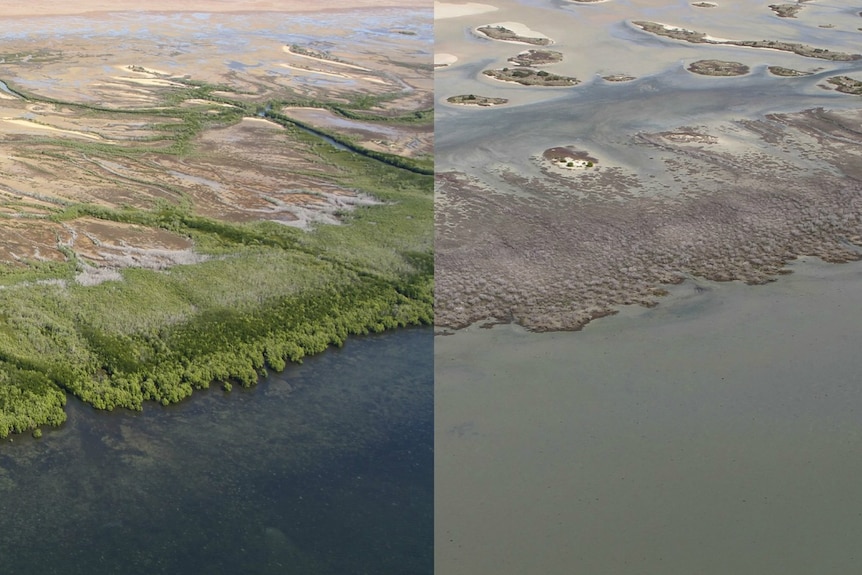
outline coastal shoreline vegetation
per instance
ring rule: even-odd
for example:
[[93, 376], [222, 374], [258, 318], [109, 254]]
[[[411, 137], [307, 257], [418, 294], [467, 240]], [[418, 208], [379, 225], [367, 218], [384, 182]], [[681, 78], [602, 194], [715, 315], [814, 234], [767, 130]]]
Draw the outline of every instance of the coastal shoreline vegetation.
[[446, 101], [453, 104], [483, 107], [491, 107], [508, 103], [508, 99], [504, 98], [483, 96], [472, 94], [466, 94], [448, 97]]
[[648, 21], [631, 21], [632, 25], [646, 32], [659, 36], [696, 44], [724, 45], [790, 52], [805, 57], [835, 61], [854, 61], [862, 59], [862, 54], [839, 52], [810, 46], [796, 42], [765, 40], [736, 40], [716, 38], [711, 37], [705, 33], [660, 23]]
[[553, 74], [543, 70], [537, 70], [520, 66], [513, 69], [507, 68], [483, 70], [483, 74], [500, 81], [517, 83], [522, 85], [533, 86], [566, 87], [576, 85], [581, 82], [573, 77], [564, 76]]
[[[153, 157], [195, 157], [199, 136], [209, 129], [234, 125], [246, 118], [265, 118], [282, 126], [285, 143], [313, 151], [328, 171], [314, 174], [329, 184], [370, 196], [376, 201], [336, 213], [341, 225], [317, 224], [307, 231], [272, 221], [233, 221], [202, 214], [182, 188], [147, 207], [45, 198], [17, 197], [19, 204], [33, 203], [37, 219], [61, 224], [85, 218], [167, 231], [190, 240], [201, 261], [158, 269], [127, 267], [116, 270], [117, 278], [92, 285], [76, 282], [76, 276], [91, 265], [56, 239], [65, 258], [61, 261], [32, 260], [0, 263], [0, 438], [32, 430], [39, 437], [41, 426], [58, 426], [66, 420], [65, 405], [68, 393], [99, 409], [141, 410], [146, 402], [175, 403], [213, 384], [251, 386], [269, 369], [282, 370], [286, 364], [343, 344], [347, 336], [433, 322], [433, 192], [431, 158], [409, 158], [367, 149], [335, 132], [312, 127], [277, 111], [286, 105], [313, 105], [370, 122], [432, 123], [432, 112], [419, 110], [404, 117], [380, 117], [366, 111], [382, 98], [358, 95], [353, 104], [278, 100], [250, 102], [227, 86], [175, 79], [182, 86], [165, 91], [165, 104], [157, 108], [115, 109], [92, 104], [41, 97], [8, 83], [11, 92], [22, 100], [104, 118], [135, 116], [165, 118], [156, 136], [129, 143], [29, 135], [27, 143], [56, 161], [132, 159], [144, 162]], [[352, 150], [344, 151], [322, 142], [320, 136], [330, 137]], [[188, 106], [191, 100], [222, 106]]]

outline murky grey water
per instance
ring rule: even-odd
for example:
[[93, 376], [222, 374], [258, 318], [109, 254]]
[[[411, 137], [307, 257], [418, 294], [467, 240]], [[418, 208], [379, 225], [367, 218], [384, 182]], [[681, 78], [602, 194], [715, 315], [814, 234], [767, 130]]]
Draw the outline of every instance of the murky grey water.
[[255, 388], [225, 394], [214, 389], [173, 407], [147, 405], [142, 413], [99, 413], [72, 400], [69, 405], [69, 421], [62, 429], [46, 431], [42, 440], [19, 436], [0, 445], [0, 573], [5, 575], [58, 574], [256, 574], [431, 573], [433, 536], [433, 431], [432, 333], [429, 327], [348, 340], [343, 349], [331, 350], [268, 378]]
[[862, 355], [858, 354], [862, 333], [862, 266], [813, 263], [791, 265], [797, 273], [765, 286], [700, 283], [702, 292], [687, 282], [653, 310], [634, 309], [594, 322], [578, 333], [528, 334], [517, 328], [472, 329], [436, 339], [436, 563], [438, 572], [453, 575], [546, 573], [844, 574], [856, 570], [862, 557], [858, 543], [862, 527], [862, 493], [857, 486], [862, 469]]

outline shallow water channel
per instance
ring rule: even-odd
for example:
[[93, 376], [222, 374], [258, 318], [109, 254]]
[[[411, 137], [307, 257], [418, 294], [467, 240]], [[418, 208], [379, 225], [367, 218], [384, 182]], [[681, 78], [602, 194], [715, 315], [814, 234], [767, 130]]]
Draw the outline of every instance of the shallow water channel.
[[218, 389], [202, 392], [182, 404], [166, 408], [148, 404], [141, 414], [97, 412], [70, 399], [68, 424], [37, 439], [20, 436], [0, 444], [0, 567], [3, 575], [40, 573], [253, 574], [432, 573], [433, 530], [432, 331], [425, 327], [348, 340], [343, 349], [331, 350], [263, 380], [256, 388], [225, 393]]

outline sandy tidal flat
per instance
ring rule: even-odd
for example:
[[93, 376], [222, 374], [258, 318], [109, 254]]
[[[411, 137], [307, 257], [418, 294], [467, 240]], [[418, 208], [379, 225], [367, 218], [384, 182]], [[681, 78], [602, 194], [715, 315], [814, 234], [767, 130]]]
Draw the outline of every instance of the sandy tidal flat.
[[314, 2], [307, 2], [300, 0], [283, 0], [279, 1], [265, 0], [184, 0], [180, 6], [177, 2], [166, 0], [147, 0], [145, 8], [139, 0], [86, 0], [71, 2], [57, 2], [50, 0], [34, 0], [24, 3], [7, 2], [0, 6], [0, 17], [63, 15], [127, 11], [168, 12], [183, 11], [205, 13], [236, 12], [311, 12], [342, 11], [346, 9], [398, 7], [427, 9], [430, 5], [426, 0], [351, 0], [348, 4], [334, 0], [318, 0]]
[[435, 20], [457, 18], [498, 11], [497, 7], [492, 5], [479, 3], [469, 2], [462, 4], [458, 4], [439, 2], [434, 2], [434, 16]]
[[434, 63], [435, 67], [443, 67], [452, 65], [458, 61], [458, 57], [452, 54], [442, 53], [435, 53], [434, 58]]

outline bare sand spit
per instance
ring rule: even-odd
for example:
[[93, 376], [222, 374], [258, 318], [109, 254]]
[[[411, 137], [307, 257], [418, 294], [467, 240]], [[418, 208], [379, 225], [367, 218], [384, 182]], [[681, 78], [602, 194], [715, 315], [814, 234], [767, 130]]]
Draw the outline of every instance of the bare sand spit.
[[444, 53], [435, 53], [434, 58], [434, 67], [441, 67], [450, 66], [458, 61], [458, 57], [452, 54]]
[[298, 57], [305, 58], [325, 63], [329, 65], [334, 65], [344, 67], [361, 71], [370, 72], [371, 69], [336, 60], [317, 57], [307, 54], [303, 54], [292, 49], [291, 46], [283, 46], [283, 51], [294, 55]]
[[171, 0], [148, 0], [144, 3], [139, 0], [84, 0], [60, 3], [53, 0], [34, 0], [24, 3], [0, 3], [0, 17], [59, 15], [80, 14], [94, 12], [138, 11], [155, 12], [242, 12], [260, 11], [283, 12], [308, 12], [341, 11], [363, 8], [373, 8], [377, 9], [389, 7], [420, 8], [429, 8], [428, 0], [349, 0], [345, 2], [334, 0], [318, 0], [311, 2], [300, 0], [185, 0], [181, 3]]
[[30, 129], [57, 132], [97, 140], [104, 140], [103, 136], [74, 130], [67, 130], [44, 124], [21, 118], [2, 118], [2, 121], [6, 123], [24, 127]]
[[443, 19], [467, 16], [497, 11], [497, 7], [491, 5], [478, 3], [469, 2], [464, 4], [454, 4], [439, 2], [434, 2], [434, 19]]

